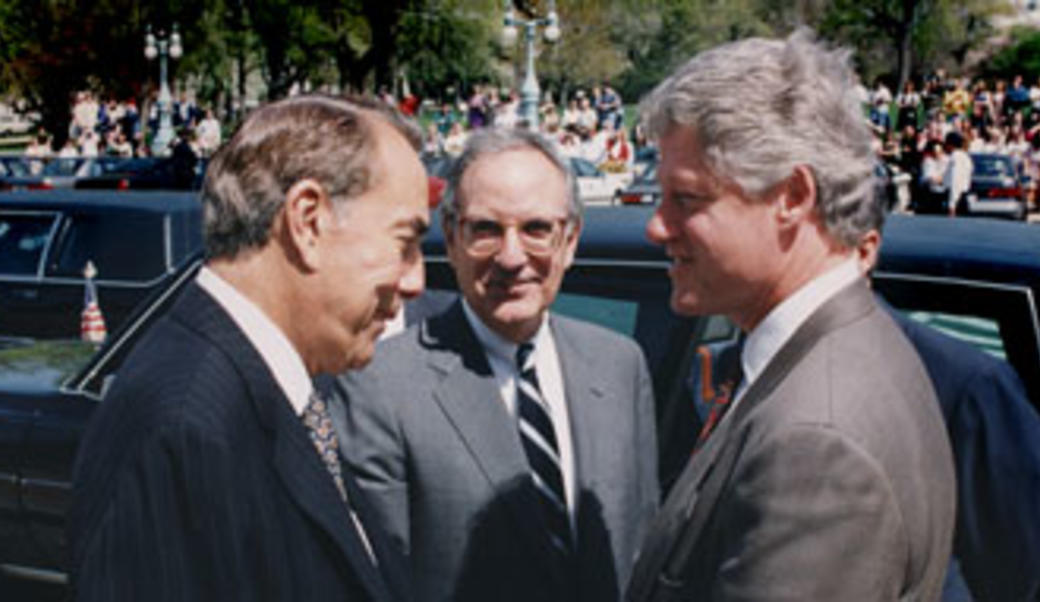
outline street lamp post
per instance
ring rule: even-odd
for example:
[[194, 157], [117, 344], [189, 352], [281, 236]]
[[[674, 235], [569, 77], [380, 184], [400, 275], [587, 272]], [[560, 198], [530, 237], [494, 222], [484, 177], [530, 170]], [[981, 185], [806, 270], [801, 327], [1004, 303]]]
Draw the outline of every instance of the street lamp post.
[[538, 111], [540, 91], [535, 70], [534, 45], [538, 26], [544, 27], [544, 37], [547, 43], [555, 43], [560, 37], [559, 20], [555, 5], [555, 0], [549, 0], [549, 9], [546, 18], [520, 19], [516, 18], [511, 0], [503, 0], [504, 17], [502, 35], [503, 45], [508, 46], [515, 44], [518, 35], [517, 26], [524, 28], [525, 54], [525, 70], [523, 83], [521, 89], [521, 99], [519, 112], [522, 119], [528, 123], [531, 129], [537, 129], [539, 122], [539, 115]]
[[172, 99], [168, 82], [168, 70], [167, 57], [178, 60], [182, 55], [183, 49], [181, 43], [181, 38], [176, 24], [174, 24], [170, 35], [166, 36], [164, 30], [159, 30], [158, 35], [153, 34], [150, 24], [147, 29], [144, 54], [149, 61], [154, 60], [158, 55], [160, 68], [160, 91], [158, 99], [159, 127], [153, 138], [151, 147], [153, 156], [167, 156], [170, 151], [169, 146], [174, 137], [174, 133], [172, 125]]

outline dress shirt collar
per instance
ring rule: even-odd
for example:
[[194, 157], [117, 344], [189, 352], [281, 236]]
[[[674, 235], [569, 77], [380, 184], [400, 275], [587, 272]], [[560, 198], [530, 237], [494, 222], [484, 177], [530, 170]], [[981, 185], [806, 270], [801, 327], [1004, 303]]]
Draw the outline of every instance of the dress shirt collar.
[[[464, 297], [462, 302], [465, 315], [477, 338], [489, 355], [505, 361], [509, 364], [515, 366], [518, 345], [501, 336], [486, 325], [471, 307]], [[539, 355], [539, 349], [545, 349], [544, 344], [550, 333], [548, 326], [548, 312], [546, 312], [539, 328], [530, 340], [534, 348], [534, 353]]]
[[806, 319], [830, 298], [861, 276], [856, 259], [852, 257], [810, 281], [771, 310], [763, 321], [748, 333], [741, 357], [741, 363], [744, 378], [740, 387], [741, 393], [758, 377], [773, 357]]
[[298, 352], [275, 323], [254, 303], [213, 271], [203, 265], [196, 279], [197, 284], [210, 295], [229, 315], [260, 355], [290, 403], [297, 415], [301, 415], [307, 406], [314, 385]]

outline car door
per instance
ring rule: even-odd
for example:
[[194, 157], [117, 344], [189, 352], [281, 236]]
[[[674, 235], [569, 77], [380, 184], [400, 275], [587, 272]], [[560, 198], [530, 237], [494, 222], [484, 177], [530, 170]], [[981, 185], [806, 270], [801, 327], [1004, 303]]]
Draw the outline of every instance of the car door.
[[[126, 356], [154, 321], [160, 317], [179, 295], [185, 284], [193, 279], [200, 264], [197, 259], [186, 262], [162, 287], [147, 298], [127, 320], [125, 328], [88, 358], [77, 373], [66, 380], [59, 388], [26, 398], [25, 402], [31, 409], [32, 422], [19, 447], [17, 467], [22, 526], [27, 530], [27, 538], [13, 556], [6, 556], [7, 564], [16, 564], [21, 575], [53, 582], [64, 582], [67, 556], [66, 520], [72, 497], [72, 470], [78, 447], [89, 418], [102, 400], [104, 392], [118, 376], [118, 371]], [[0, 408], [7, 406], [9, 399], [6, 395]], [[0, 556], [0, 568], [4, 568], [5, 557]]]

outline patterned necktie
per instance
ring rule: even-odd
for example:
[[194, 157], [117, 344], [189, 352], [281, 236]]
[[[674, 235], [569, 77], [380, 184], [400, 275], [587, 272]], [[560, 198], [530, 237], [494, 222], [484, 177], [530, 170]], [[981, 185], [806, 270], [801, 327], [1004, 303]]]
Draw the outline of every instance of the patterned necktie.
[[744, 341], [742, 336], [735, 346], [725, 351], [727, 355], [719, 359], [719, 370], [721, 382], [714, 388], [713, 395], [710, 399], [705, 394], [705, 401], [711, 404], [709, 413], [700, 431], [694, 449], [694, 453], [702, 447], [729, 409], [734, 395], [743, 375], [741, 358]]
[[347, 496], [341, 464], [339, 458], [339, 443], [332, 422], [326, 402], [321, 397], [317, 390], [312, 390], [308, 404], [301, 417], [309, 432], [310, 438], [332, 478], [341, 498], [346, 505], [357, 533], [370, 559], [374, 564], [379, 565], [365, 529], [356, 513]]
[[517, 381], [517, 399], [520, 439], [531, 468], [531, 476], [537, 490], [550, 541], [565, 556], [569, 556], [573, 551], [569, 514], [567, 506], [558, 444], [548, 407], [543, 400], [534, 367], [533, 346], [529, 343], [522, 343], [517, 350], [517, 365], [520, 375]]
[[311, 392], [309, 402], [302, 415], [302, 419], [309, 432], [310, 437], [332, 478], [341, 498], [346, 502], [347, 496], [342, 474], [342, 468], [338, 455], [339, 446], [326, 403], [315, 390]]

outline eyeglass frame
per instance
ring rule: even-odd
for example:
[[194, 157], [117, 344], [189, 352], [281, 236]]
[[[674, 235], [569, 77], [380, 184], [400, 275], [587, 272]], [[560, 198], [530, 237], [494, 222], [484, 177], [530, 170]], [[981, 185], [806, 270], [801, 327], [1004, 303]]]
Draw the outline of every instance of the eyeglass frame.
[[[458, 215], [452, 220], [460, 232], [464, 249], [471, 255], [478, 257], [490, 257], [501, 251], [504, 245], [506, 235], [510, 227], [517, 230], [517, 239], [526, 254], [538, 257], [548, 257], [560, 249], [563, 242], [573, 231], [573, 227], [580, 220], [575, 215], [568, 215], [564, 217], [546, 218], [534, 218], [518, 222], [514, 220], [508, 223], [504, 223], [490, 218], [472, 218]], [[475, 250], [466, 230], [466, 223], [481, 222], [491, 222], [502, 229], [501, 233], [493, 239], [495, 246], [486, 250]], [[529, 239], [525, 239], [523, 232], [523, 225], [539, 221], [550, 222], [558, 230], [552, 234], [553, 239], [545, 249], [531, 248]]]

